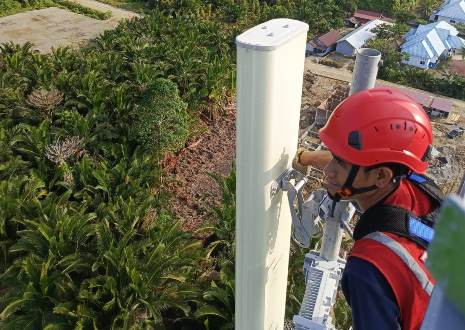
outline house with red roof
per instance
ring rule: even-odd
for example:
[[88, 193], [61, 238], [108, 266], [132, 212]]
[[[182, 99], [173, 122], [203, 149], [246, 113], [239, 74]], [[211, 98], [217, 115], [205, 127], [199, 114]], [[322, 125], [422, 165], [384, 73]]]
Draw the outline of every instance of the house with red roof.
[[361, 25], [365, 24], [371, 21], [379, 19], [384, 21], [386, 22], [393, 23], [393, 20], [390, 18], [385, 16], [381, 13], [376, 12], [372, 11], [362, 10], [356, 10], [353, 16], [348, 19], [346, 19], [346, 25], [357, 27]]
[[447, 118], [449, 115], [452, 109], [452, 102], [446, 99], [438, 97], [435, 97], [432, 102], [430, 107], [431, 111], [431, 116], [436, 117], [442, 117]]
[[319, 56], [323, 56], [327, 54], [331, 51], [335, 49], [336, 43], [343, 35], [343, 31], [339, 30], [332, 30], [322, 35], [316, 37], [309, 42], [307, 44], [306, 48], [307, 52]]

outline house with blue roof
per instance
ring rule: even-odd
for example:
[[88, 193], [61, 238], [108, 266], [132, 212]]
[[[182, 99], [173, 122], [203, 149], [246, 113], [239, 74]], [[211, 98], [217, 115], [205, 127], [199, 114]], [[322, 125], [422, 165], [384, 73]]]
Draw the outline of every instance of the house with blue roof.
[[459, 24], [457, 23], [465, 24], [465, 0], [445, 0], [441, 7], [434, 11], [433, 12], [430, 18], [430, 21], [439, 21], [437, 22], [444, 21], [453, 24]]
[[457, 36], [458, 32], [456, 28], [444, 21], [440, 21], [424, 25], [420, 25], [416, 28], [412, 28], [404, 37], [405, 42], [400, 47], [402, 52], [408, 54], [408, 58], [402, 63], [425, 69], [436, 67], [440, 60], [446, 58], [455, 53], [461, 52], [465, 45], [465, 41], [461, 38]]

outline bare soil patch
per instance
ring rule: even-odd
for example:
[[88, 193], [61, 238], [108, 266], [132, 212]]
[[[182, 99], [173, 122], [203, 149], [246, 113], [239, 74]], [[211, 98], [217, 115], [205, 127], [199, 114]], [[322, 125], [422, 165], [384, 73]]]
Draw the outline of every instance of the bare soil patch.
[[34, 45], [33, 49], [37, 50], [43, 53], [48, 53], [54, 48], [65, 46], [80, 47], [99, 36], [103, 31], [115, 28], [121, 19], [135, 17], [137, 14], [129, 12], [124, 16], [122, 12], [118, 9], [116, 16], [104, 21], [95, 19], [82, 15], [74, 13], [64, 9], [51, 7], [53, 8], [49, 8], [24, 12], [9, 16], [0, 18], [0, 43], [11, 42], [18, 44], [22, 44], [29, 42]]
[[219, 186], [209, 173], [224, 176], [229, 175], [235, 158], [235, 151], [236, 129], [235, 125], [236, 111], [235, 104], [230, 104], [223, 110], [223, 114], [215, 122], [209, 121], [204, 122], [207, 128], [206, 132], [194, 141], [190, 141], [185, 148], [176, 155], [168, 154], [162, 162], [164, 177], [164, 186], [172, 195], [170, 205], [176, 216], [183, 220], [183, 230], [194, 230], [207, 219], [213, 207], [219, 206], [222, 196]]
[[449, 68], [450, 72], [461, 76], [465, 76], [465, 61], [463, 60], [450, 60], [450, 64]]

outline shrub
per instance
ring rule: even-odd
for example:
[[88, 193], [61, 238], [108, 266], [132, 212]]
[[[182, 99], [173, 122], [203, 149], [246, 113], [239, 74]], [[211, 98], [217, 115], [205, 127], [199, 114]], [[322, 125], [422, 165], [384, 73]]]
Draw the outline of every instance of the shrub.
[[338, 68], [342, 68], [343, 66], [344, 65], [336, 61], [324, 58], [320, 60], [319, 63], [328, 66]]
[[21, 4], [18, 2], [14, 0], [3, 0], [1, 1], [0, 2], [0, 16], [2, 16], [18, 10], [21, 9]]
[[136, 120], [133, 129], [134, 139], [145, 148], [160, 153], [170, 150], [175, 150], [183, 145], [187, 139], [188, 135], [188, 123], [187, 104], [180, 98], [177, 86], [172, 82], [165, 79], [159, 78], [149, 85], [138, 108], [136, 108]]

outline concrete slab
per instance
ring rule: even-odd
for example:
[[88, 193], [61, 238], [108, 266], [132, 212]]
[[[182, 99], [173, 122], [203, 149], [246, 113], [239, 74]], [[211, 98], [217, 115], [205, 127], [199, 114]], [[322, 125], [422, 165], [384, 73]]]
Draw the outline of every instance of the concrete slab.
[[130, 11], [123, 9], [114, 7], [110, 5], [100, 2], [93, 0], [73, 0], [73, 1], [82, 5], [83, 6], [96, 10], [103, 12], [111, 11], [112, 17], [108, 20], [113, 21], [118, 21], [118, 22], [122, 19], [129, 19], [135, 17], [139, 17], [140, 15]]
[[[89, 40], [93, 39], [99, 36], [103, 31], [115, 28], [120, 20], [137, 16], [137, 14], [122, 10], [107, 5], [95, 9], [105, 11], [109, 10], [112, 11], [112, 18], [102, 21], [55, 7], [31, 11], [0, 18], [0, 43], [11, 41], [15, 43], [23, 44], [28, 41], [34, 45], [34, 49], [44, 53], [50, 52], [53, 47], [67, 46], [78, 47], [87, 44]], [[95, 2], [87, 0], [79, 0], [76, 2], [84, 2], [90, 6]]]

